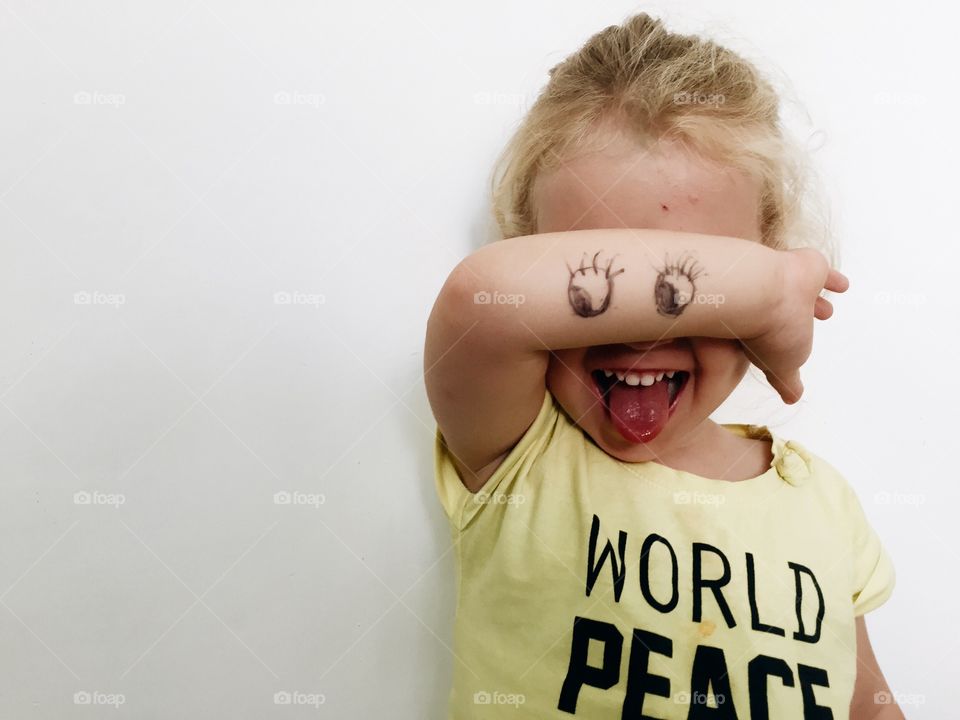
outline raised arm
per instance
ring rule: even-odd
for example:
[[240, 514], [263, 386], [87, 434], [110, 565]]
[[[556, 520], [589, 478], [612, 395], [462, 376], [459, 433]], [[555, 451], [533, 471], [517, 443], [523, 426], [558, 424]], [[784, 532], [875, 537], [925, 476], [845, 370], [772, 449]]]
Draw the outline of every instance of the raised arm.
[[[546, 369], [550, 350], [691, 336], [744, 339], [749, 352], [788, 400], [800, 390], [795, 371], [807, 356], [813, 317], [829, 317], [830, 305], [816, 294], [825, 286], [842, 290], [839, 274], [829, 275], [825, 260], [817, 252], [783, 253], [744, 239], [649, 229], [595, 229], [533, 235], [495, 242], [470, 255], [453, 270], [439, 294], [428, 323], [424, 362], [427, 392], [435, 417], [467, 487], [474, 491], [484, 483], [532, 422], [544, 398]], [[789, 342], [781, 348], [772, 336], [785, 333]], [[802, 322], [783, 320], [804, 314]]]

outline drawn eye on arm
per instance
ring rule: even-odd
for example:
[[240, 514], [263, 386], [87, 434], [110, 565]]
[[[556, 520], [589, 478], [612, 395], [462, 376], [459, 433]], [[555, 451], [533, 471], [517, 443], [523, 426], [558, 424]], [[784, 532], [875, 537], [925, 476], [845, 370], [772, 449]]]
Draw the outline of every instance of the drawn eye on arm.
[[679, 260], [673, 263], [666, 259], [664, 265], [658, 272], [654, 289], [655, 302], [658, 312], [663, 315], [675, 317], [680, 315], [688, 304], [692, 302], [696, 293], [695, 280], [704, 274], [702, 270], [692, 257], [682, 255]]
[[616, 256], [611, 257], [605, 266], [597, 263], [602, 250], [594, 254], [591, 262], [587, 263], [587, 253], [583, 254], [579, 267], [574, 269], [567, 265], [570, 275], [568, 285], [568, 300], [575, 313], [583, 317], [593, 317], [602, 313], [608, 308], [612, 297], [613, 279], [625, 271], [624, 267], [613, 271], [613, 263]]

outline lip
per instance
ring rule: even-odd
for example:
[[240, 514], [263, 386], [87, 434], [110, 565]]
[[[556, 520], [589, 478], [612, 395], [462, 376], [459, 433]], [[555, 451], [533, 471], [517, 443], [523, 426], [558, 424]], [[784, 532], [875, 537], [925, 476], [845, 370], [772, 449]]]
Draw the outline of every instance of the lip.
[[668, 339], [649, 342], [635, 343], [624, 343], [624, 345], [636, 351], [645, 352], [653, 349], [659, 347], [675, 346], [677, 343], [676, 339]]
[[637, 350], [624, 346], [609, 350], [593, 353], [584, 360], [584, 369], [589, 373], [599, 370], [609, 370], [641, 372], [678, 371], [693, 372], [694, 368], [691, 362], [690, 352], [681, 348], [675, 343], [644, 350]]
[[598, 370], [609, 370], [615, 372], [631, 372], [643, 374], [645, 373], [676, 372], [691, 372], [691, 371], [671, 365], [658, 366], [628, 365], [603, 364], [596, 367], [588, 368], [588, 372], [592, 373]]

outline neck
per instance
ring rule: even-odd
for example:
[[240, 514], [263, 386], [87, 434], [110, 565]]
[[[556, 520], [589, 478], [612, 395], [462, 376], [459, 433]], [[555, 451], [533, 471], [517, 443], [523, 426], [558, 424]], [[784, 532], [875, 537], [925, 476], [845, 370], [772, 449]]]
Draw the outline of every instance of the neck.
[[772, 456], [768, 442], [739, 436], [707, 418], [677, 443], [658, 455], [660, 463], [674, 469], [718, 480], [738, 481], [756, 477], [768, 469]]

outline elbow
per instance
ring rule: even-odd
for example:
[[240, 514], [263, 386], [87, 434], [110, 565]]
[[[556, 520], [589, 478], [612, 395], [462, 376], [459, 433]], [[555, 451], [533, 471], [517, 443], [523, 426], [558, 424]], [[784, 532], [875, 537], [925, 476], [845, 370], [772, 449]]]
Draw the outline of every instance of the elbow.
[[482, 306], [489, 293], [484, 287], [484, 283], [478, 271], [477, 264], [471, 255], [454, 267], [441, 288], [435, 301], [428, 325], [442, 324], [447, 327], [469, 326], [478, 320], [477, 309]]
[[475, 310], [474, 295], [480, 291], [477, 279], [461, 262], [450, 273], [441, 288], [435, 300], [427, 322], [426, 335], [425, 362], [434, 362], [441, 352], [440, 348], [448, 346], [452, 340], [463, 335], [476, 321], [474, 314]]
[[[433, 306], [427, 325], [427, 337], [442, 340], [442, 344], [455, 342], [477, 352], [483, 352], [495, 349], [499, 353], [512, 349], [529, 350], [532, 345], [530, 333], [524, 321], [525, 313], [520, 311], [522, 301], [512, 303], [512, 298], [524, 296], [509, 295], [502, 290], [506, 284], [498, 271], [498, 257], [481, 249], [460, 262], [450, 273], [440, 290]], [[539, 343], [531, 349], [541, 350]]]
[[460, 313], [464, 313], [473, 308], [482, 297], [484, 292], [480, 278], [476, 270], [472, 266], [476, 263], [468, 264], [469, 257], [456, 265], [447, 278], [437, 298], [437, 304], [447, 308], [451, 308]]

